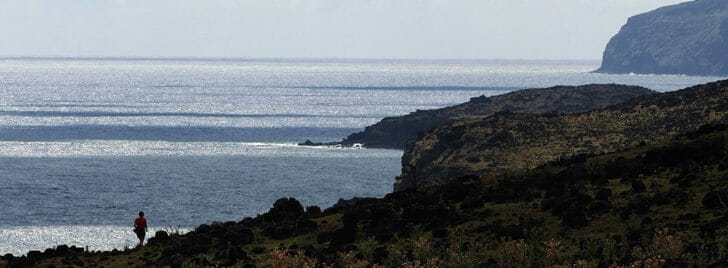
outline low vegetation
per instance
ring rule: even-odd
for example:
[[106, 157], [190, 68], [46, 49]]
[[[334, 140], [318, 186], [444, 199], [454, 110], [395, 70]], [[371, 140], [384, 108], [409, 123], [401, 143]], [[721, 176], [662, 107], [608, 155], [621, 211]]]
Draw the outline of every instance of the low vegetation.
[[728, 265], [728, 127], [712, 125], [661, 143], [643, 145], [613, 153], [566, 158], [526, 170], [512, 170], [499, 175], [463, 176], [446, 185], [395, 192], [379, 199], [370, 198], [321, 211], [318, 207], [303, 208], [294, 198], [282, 198], [265, 214], [235, 222], [205, 224], [184, 235], [158, 232], [146, 247], [110, 252], [90, 252], [61, 246], [41, 252], [32, 252], [23, 257], [3, 256], [0, 266], [20, 267], [30, 265], [50, 267], [83, 266], [107, 267], [130, 266], [195, 267], [430, 267], [516, 266], [525, 267], [639, 267]]
[[722, 124], [728, 122], [728, 81], [719, 81], [672, 92], [646, 95], [627, 102], [588, 112], [576, 114], [547, 113], [538, 115], [503, 112], [489, 117], [451, 122], [426, 133], [408, 145], [402, 159], [402, 174], [397, 180], [395, 190], [441, 184], [464, 175], [498, 173], [522, 169], [530, 169], [549, 162], [582, 154], [598, 154], [624, 150], [642, 144], [649, 144], [669, 140], [679, 135], [696, 130], [701, 126], [709, 124]]
[[349, 135], [342, 143], [349, 146], [355, 143], [362, 143], [367, 147], [403, 149], [412, 140], [416, 138], [418, 134], [452, 121], [486, 117], [502, 111], [509, 111], [521, 113], [542, 113], [550, 111], [557, 111], [563, 113], [574, 113], [583, 112], [623, 102], [636, 97], [655, 93], [650, 90], [642, 87], [611, 84], [592, 84], [580, 86], [558, 86], [547, 88], [518, 90], [505, 94], [488, 97], [483, 96], [472, 98], [469, 102], [444, 108], [429, 110], [418, 110], [407, 115], [385, 118], [361, 132]]

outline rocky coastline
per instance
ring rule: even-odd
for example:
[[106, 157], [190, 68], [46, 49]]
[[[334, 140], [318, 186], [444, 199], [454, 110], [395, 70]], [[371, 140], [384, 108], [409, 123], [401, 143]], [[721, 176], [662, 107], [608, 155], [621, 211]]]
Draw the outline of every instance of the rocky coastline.
[[728, 122], [728, 80], [724, 80], [666, 93], [658, 93], [647, 95], [619, 104], [588, 112], [573, 114], [548, 113], [540, 114], [531, 114], [507, 112], [498, 113], [490, 117], [455, 121], [429, 131], [407, 145], [402, 160], [402, 173], [395, 184], [395, 191], [432, 185], [443, 184], [463, 175], [480, 175], [527, 170], [549, 162], [572, 157], [582, 154], [602, 154], [626, 149], [640, 144], [665, 141], [708, 124], [720, 124]]
[[574, 113], [583, 112], [623, 102], [636, 97], [653, 93], [653, 91], [642, 87], [611, 84], [593, 84], [580, 86], [556, 86], [548, 88], [518, 90], [510, 93], [488, 97], [483, 96], [471, 98], [468, 102], [453, 106], [430, 110], [418, 110], [407, 115], [385, 118], [373, 125], [366, 127], [364, 131], [351, 134], [340, 142], [312, 142], [308, 141], [298, 144], [305, 146], [334, 146], [338, 145], [349, 147], [357, 143], [369, 148], [404, 149], [407, 143], [426, 131], [452, 121], [484, 117], [503, 111], [509, 111], [523, 113], [542, 113], [550, 111], [556, 111], [562, 113]]
[[[500, 112], [488, 117], [454, 121], [432, 130], [410, 144], [403, 160], [439, 159], [428, 172], [444, 179], [425, 183], [415, 182], [416, 187], [406, 187], [380, 198], [360, 198], [341, 201], [331, 208], [303, 207], [295, 198], [281, 198], [264, 214], [235, 221], [201, 224], [188, 233], [157, 231], [144, 247], [98, 252], [74, 246], [61, 245], [41, 251], [32, 251], [22, 256], [5, 255], [0, 257], [0, 267], [331, 267], [368, 267], [372, 266], [407, 267], [478, 266], [482, 267], [619, 266], [643, 266], [657, 264], [671, 267], [728, 265], [728, 213], [728, 83], [728, 79], [668, 93], [650, 93], [622, 103], [591, 111], [573, 114], [548, 113], [538, 114]], [[477, 155], [490, 163], [483, 165], [461, 152]]]
[[618, 152], [598, 155], [582, 155], [548, 163], [525, 172], [483, 176], [462, 176], [447, 184], [395, 192], [381, 198], [365, 198], [347, 201], [333, 208], [303, 207], [295, 198], [282, 198], [276, 201], [268, 212], [253, 218], [200, 225], [187, 234], [157, 232], [144, 247], [92, 253], [81, 248], [62, 245], [42, 251], [33, 251], [23, 256], [0, 256], [0, 267], [367, 267], [375, 265], [390, 267], [414, 267], [471, 266], [488, 267], [614, 266], [720, 267], [728, 264], [728, 241], [724, 238], [728, 229], [728, 149], [728, 125], [706, 125], [698, 129], [662, 142], [639, 145]]

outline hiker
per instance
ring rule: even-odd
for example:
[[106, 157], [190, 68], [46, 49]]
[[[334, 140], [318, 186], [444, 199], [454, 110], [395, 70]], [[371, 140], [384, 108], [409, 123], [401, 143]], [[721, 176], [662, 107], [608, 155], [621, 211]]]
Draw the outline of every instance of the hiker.
[[139, 239], [139, 246], [143, 246], [143, 242], [147, 231], [147, 223], [145, 218], [144, 217], [144, 212], [140, 211], [138, 215], [140, 216], [134, 220], [134, 231]]

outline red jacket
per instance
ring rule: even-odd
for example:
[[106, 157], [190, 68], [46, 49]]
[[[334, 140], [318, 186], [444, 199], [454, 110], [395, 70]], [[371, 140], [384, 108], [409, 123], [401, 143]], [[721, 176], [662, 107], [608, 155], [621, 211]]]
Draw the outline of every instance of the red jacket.
[[146, 219], [142, 217], [139, 217], [134, 220], [134, 224], [135, 228], [147, 229], [147, 224]]

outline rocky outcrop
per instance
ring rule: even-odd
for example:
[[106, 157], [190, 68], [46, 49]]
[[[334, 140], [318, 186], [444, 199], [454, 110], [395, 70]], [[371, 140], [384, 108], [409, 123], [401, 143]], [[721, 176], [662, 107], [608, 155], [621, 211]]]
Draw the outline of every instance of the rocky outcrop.
[[574, 113], [587, 111], [626, 101], [635, 97], [651, 93], [653, 92], [643, 87], [609, 84], [594, 84], [581, 86], [557, 86], [549, 88], [535, 89], [527, 89], [490, 97], [480, 96], [460, 105], [430, 110], [419, 110], [404, 116], [388, 117], [358, 133], [351, 134], [342, 142], [346, 147], [359, 142], [370, 148], [386, 148], [403, 149], [408, 142], [416, 137], [420, 133], [454, 120], [468, 119], [489, 116], [497, 112], [508, 111], [523, 113], [543, 113], [549, 111], [557, 111], [561, 113]]
[[674, 74], [701, 75], [714, 75], [719, 76], [728, 75], [728, 1], [722, 0], [698, 0], [675, 5], [663, 7], [653, 11], [631, 17], [618, 33], [610, 40], [603, 54], [602, 66], [596, 71], [606, 73]]
[[395, 191], [412, 188], [446, 183], [460, 176], [472, 174], [478, 175], [507, 172], [516, 173], [533, 168], [548, 162], [581, 154], [596, 154], [618, 151], [644, 143], [651, 143], [667, 140], [683, 133], [696, 130], [702, 125], [728, 122], [728, 80], [693, 87], [673, 92], [647, 95], [628, 102], [589, 112], [569, 115], [547, 113], [538, 115], [507, 112], [499, 113], [489, 117], [457, 121], [446, 124], [430, 131], [408, 145], [402, 157], [402, 174], [395, 183]]

